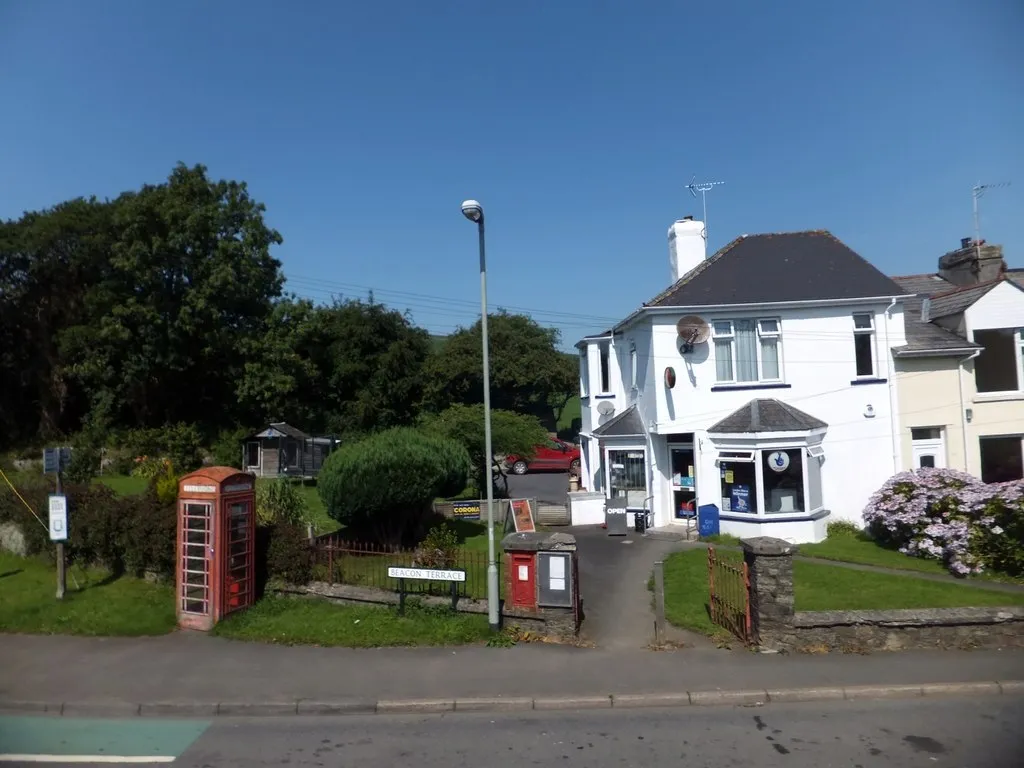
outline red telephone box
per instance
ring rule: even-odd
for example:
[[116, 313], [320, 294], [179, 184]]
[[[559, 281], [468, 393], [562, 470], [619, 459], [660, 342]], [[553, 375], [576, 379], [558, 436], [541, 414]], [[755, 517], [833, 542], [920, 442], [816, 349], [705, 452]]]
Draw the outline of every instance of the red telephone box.
[[181, 628], [208, 630], [224, 616], [252, 605], [254, 598], [255, 564], [255, 476], [227, 467], [205, 467], [179, 479], [178, 502], [176, 589], [178, 623]]

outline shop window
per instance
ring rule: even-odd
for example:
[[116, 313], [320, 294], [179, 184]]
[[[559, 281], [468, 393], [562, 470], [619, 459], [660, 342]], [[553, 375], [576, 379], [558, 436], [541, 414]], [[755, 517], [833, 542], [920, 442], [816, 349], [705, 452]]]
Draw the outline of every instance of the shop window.
[[722, 510], [726, 512], [756, 512], [758, 508], [758, 500], [756, 470], [753, 458], [744, 460], [741, 454], [732, 454], [724, 456], [720, 456], [719, 465], [722, 493]]
[[772, 451], [762, 451], [764, 496], [766, 511], [771, 513], [804, 511], [803, 449], [780, 449]]
[[634, 509], [640, 509], [644, 508], [647, 496], [647, 478], [645, 452], [644, 449], [608, 450], [610, 497], [615, 498], [627, 498], [627, 508]]
[[821, 476], [821, 468], [824, 452], [820, 445], [766, 448], [749, 451], [720, 451], [718, 459], [723, 511], [765, 514], [794, 514], [814, 512], [824, 506]]

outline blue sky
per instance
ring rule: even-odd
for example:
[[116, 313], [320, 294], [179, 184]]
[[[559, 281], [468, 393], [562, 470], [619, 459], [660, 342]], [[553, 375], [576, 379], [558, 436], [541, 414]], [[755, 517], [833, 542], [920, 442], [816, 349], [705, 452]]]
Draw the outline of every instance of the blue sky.
[[982, 198], [982, 236], [1005, 245], [1010, 265], [1024, 267], [1024, 5], [1016, 0], [915, 0], [853, 3], [528, 0], [512, 3], [460, 0], [284, 3], [261, 0], [177, 0], [173, 2], [0, 0], [0, 216], [8, 218], [79, 195], [108, 196], [165, 178], [176, 161], [207, 164], [213, 176], [245, 180], [285, 242], [277, 251], [293, 292], [313, 298], [363, 295], [372, 287], [378, 300], [411, 310], [415, 321], [441, 334], [474, 320], [479, 295], [475, 232], [458, 211], [462, 198], [478, 197], [487, 209], [491, 305], [533, 309], [538, 320], [561, 327], [567, 343], [625, 314], [668, 284], [667, 227], [675, 219], [701, 209], [685, 188], [693, 177], [727, 182], [708, 195], [711, 250], [744, 233], [826, 228], [890, 274], [932, 271], [937, 257], [971, 233], [971, 184], [1013, 181]]

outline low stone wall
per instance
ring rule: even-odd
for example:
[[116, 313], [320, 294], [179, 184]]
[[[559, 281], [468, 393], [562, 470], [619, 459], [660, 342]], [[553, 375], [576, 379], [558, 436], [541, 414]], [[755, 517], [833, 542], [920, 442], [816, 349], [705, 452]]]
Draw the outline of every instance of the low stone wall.
[[[398, 605], [400, 595], [394, 591], [351, 585], [331, 584], [324, 582], [313, 582], [305, 586], [289, 585], [276, 587], [268, 590], [282, 596], [326, 599], [335, 602], [362, 605]], [[532, 633], [551, 638], [569, 639], [575, 636], [575, 624], [572, 614], [567, 614], [563, 611], [540, 609], [536, 611], [519, 610], [503, 606], [501, 616], [503, 626], [517, 626]], [[459, 598], [456, 612], [487, 615], [488, 608], [486, 599]], [[415, 599], [425, 605], [451, 607], [451, 598], [407, 593], [407, 599]]]
[[749, 569], [751, 622], [755, 642], [763, 648], [778, 650], [832, 650], [855, 651], [958, 648], [991, 648], [1024, 647], [1024, 607], [978, 607], [869, 611], [838, 611], [804, 612], [794, 610], [793, 557], [798, 548], [781, 540], [764, 537], [743, 540], [744, 557]]
[[847, 651], [872, 650], [1000, 648], [1011, 647], [1024, 647], [1024, 607], [970, 608], [859, 611], [795, 612], [791, 629], [779, 632], [774, 642], [795, 650], [805, 650], [824, 647]]

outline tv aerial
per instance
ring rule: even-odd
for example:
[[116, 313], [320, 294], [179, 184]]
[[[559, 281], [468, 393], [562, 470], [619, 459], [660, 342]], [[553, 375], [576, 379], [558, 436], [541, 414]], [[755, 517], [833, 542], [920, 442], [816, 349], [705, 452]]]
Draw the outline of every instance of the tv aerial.
[[703, 207], [703, 227], [702, 235], [706, 243], [708, 229], [707, 216], [706, 193], [716, 187], [725, 184], [721, 181], [705, 182], [697, 182], [695, 175], [687, 187], [693, 197], [696, 198], [698, 191], [701, 195]]
[[973, 213], [973, 219], [975, 235], [975, 246], [977, 250], [978, 257], [980, 258], [981, 239], [980, 232], [980, 224], [979, 201], [987, 189], [1002, 188], [1010, 186], [1010, 181], [991, 184], [981, 184], [980, 182], [972, 187]]

